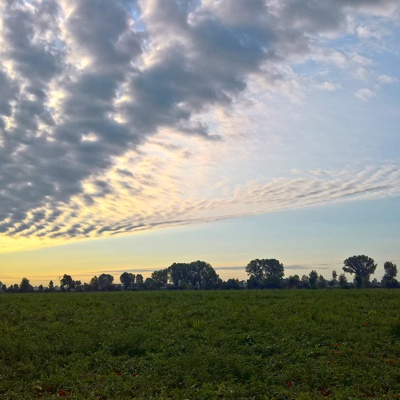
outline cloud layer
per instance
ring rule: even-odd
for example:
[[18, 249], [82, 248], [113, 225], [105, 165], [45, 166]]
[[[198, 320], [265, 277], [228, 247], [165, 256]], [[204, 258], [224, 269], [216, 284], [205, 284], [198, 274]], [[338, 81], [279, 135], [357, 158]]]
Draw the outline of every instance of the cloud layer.
[[[12, 237], [39, 237], [47, 240], [88, 237], [130, 232], [162, 226], [225, 218], [229, 216], [323, 203], [357, 197], [398, 195], [399, 179], [398, 167], [392, 164], [372, 170], [367, 166], [356, 171], [346, 168], [339, 172], [308, 173], [303, 177], [282, 176], [272, 180], [239, 182], [210, 179], [214, 163], [198, 149], [219, 148], [222, 153], [228, 142], [234, 140], [239, 125], [225, 114], [247, 104], [251, 86], [260, 81], [266, 96], [285, 93], [291, 102], [303, 98], [307, 83], [319, 90], [336, 91], [341, 83], [322, 78], [317, 82], [314, 75], [300, 77], [293, 69], [310, 62], [344, 71], [365, 82], [353, 94], [364, 102], [373, 98], [380, 86], [396, 84], [397, 80], [386, 71], [376, 73], [375, 81], [370, 88], [365, 80], [370, 73], [370, 60], [353, 50], [339, 52], [331, 46], [334, 41], [349, 36], [373, 41], [385, 34], [384, 23], [398, 23], [399, 4], [397, 0], [283, 1], [268, 0], [202, 1], [154, 0], [1, 0], [0, 8], [0, 234]], [[246, 120], [242, 117], [240, 134], [246, 136]], [[208, 172], [196, 167], [195, 162], [209, 166]], [[228, 119], [232, 125], [217, 130]], [[370, 18], [374, 18], [374, 26], [366, 25]], [[206, 119], [213, 112], [215, 120]]]

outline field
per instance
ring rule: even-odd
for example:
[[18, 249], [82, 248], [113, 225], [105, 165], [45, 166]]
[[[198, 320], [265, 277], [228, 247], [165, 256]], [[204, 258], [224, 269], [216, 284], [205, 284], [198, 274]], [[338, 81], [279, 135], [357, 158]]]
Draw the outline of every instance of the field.
[[0, 399], [133, 399], [319, 399], [400, 398], [400, 290], [342, 290], [286, 291], [213, 291], [21, 294], [0, 295]]

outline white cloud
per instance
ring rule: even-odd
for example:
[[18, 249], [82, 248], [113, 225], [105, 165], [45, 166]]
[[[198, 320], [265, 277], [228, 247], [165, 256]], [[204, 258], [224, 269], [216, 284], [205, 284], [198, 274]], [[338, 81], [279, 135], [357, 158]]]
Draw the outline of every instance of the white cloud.
[[[262, 142], [269, 145], [272, 158], [276, 149], [284, 146], [280, 131], [274, 127], [274, 110], [268, 108], [268, 103], [282, 104], [284, 109], [290, 104], [304, 104], [313, 89], [332, 91], [345, 86], [336, 76], [314, 74], [333, 65], [340, 68], [342, 76], [355, 76], [368, 82], [375, 61], [356, 47], [354, 35], [346, 48], [335, 48], [336, 40], [349, 39], [349, 22], [357, 17], [358, 35], [365, 37], [373, 35], [361, 22], [366, 17], [395, 18], [399, 6], [396, 0], [378, 0], [372, 6], [369, 0], [321, 1], [316, 5], [304, 0], [289, 1], [237, 0], [186, 2], [171, 0], [132, 1], [114, 0], [38, 0], [29, 2], [1, 2], [0, 55], [0, 233], [16, 237], [73, 238], [152, 228], [161, 225], [221, 217], [224, 208], [236, 204], [231, 213], [247, 212], [234, 208], [250, 203], [229, 196], [229, 184], [236, 188], [252, 175], [241, 172], [241, 164], [246, 156], [244, 136], [251, 138], [264, 122]], [[363, 88], [355, 93], [364, 102], [376, 94], [371, 89]], [[233, 176], [225, 166], [235, 157], [239, 159]], [[272, 185], [292, 186], [301, 185], [281, 178]], [[378, 79], [381, 84], [395, 82], [396, 78], [383, 75]], [[198, 152], [221, 148], [221, 153], [209, 151], [210, 156], [197, 157]], [[219, 164], [211, 155], [223, 155]], [[296, 112], [286, 116], [296, 120]], [[205, 209], [213, 215], [201, 214]], [[258, 121], [260, 114], [268, 117]]]
[[356, 32], [357, 34], [360, 38], [365, 39], [373, 38], [377, 39], [381, 38], [382, 34], [382, 33], [378, 31], [371, 27], [364, 25], [356, 27]]
[[392, 84], [398, 81], [397, 80], [397, 79], [387, 75], [381, 75], [378, 77], [378, 81], [382, 84]]
[[336, 91], [339, 87], [339, 85], [333, 82], [327, 81], [324, 82], [316, 85], [316, 86], [318, 89], [332, 92], [332, 91]]
[[355, 94], [356, 97], [363, 101], [367, 101], [369, 100], [377, 94], [373, 91], [367, 88], [361, 88], [363, 89], [359, 89]]

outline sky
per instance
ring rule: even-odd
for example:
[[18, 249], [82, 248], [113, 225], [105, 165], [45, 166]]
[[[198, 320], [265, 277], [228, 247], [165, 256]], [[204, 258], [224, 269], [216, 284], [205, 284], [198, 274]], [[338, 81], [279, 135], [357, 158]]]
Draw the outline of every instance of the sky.
[[344, 258], [366, 253], [378, 263], [376, 278], [381, 279], [384, 261], [400, 262], [400, 69], [400, 2], [391, 0], [0, 0], [0, 279], [4, 284], [17, 283], [26, 275], [34, 285], [56, 280], [65, 273], [85, 281], [106, 271], [117, 279], [124, 270], [149, 276], [153, 270], [167, 267], [174, 262], [208, 261], [223, 278], [247, 278], [243, 268], [254, 258], [277, 258], [284, 264], [286, 275], [307, 274], [314, 268], [328, 279], [333, 269], [341, 272]]

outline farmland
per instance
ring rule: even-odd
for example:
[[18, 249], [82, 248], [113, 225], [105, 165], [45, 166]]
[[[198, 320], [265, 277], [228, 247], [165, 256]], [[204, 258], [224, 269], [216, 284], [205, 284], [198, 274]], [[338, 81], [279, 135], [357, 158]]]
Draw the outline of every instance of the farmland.
[[132, 399], [253, 399], [400, 398], [400, 290], [335, 290], [193, 291], [21, 294], [0, 296], [0, 397], [7, 399]]

